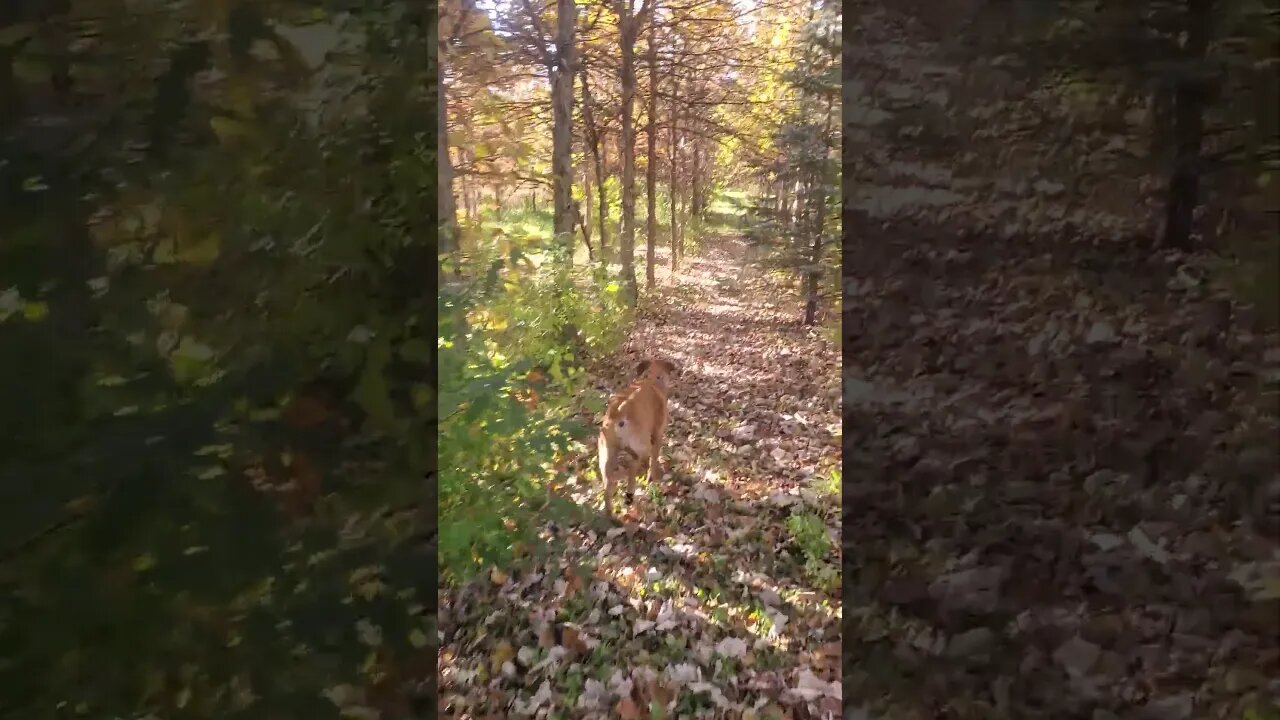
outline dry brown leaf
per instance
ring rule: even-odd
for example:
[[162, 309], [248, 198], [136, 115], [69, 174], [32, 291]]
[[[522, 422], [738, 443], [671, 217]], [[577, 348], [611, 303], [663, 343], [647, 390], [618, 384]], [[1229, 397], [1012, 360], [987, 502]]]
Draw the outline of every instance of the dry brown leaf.
[[618, 701], [613, 710], [621, 720], [639, 720], [641, 717], [641, 710], [630, 697], [624, 697]]
[[655, 704], [664, 713], [661, 717], [665, 717], [665, 711], [667, 707], [676, 697], [676, 692], [660, 682], [655, 682], [651, 688], [651, 714]]
[[573, 653], [580, 656], [585, 654], [589, 651], [589, 647], [584, 640], [581, 632], [575, 628], [570, 626], [564, 626], [562, 633], [562, 645]]
[[582, 579], [580, 574], [571, 567], [565, 570], [565, 576], [566, 584], [563, 596], [566, 599], [570, 598], [580, 590], [582, 586]]
[[553, 623], [545, 623], [538, 631], [538, 647], [548, 650], [556, 646], [555, 629]]

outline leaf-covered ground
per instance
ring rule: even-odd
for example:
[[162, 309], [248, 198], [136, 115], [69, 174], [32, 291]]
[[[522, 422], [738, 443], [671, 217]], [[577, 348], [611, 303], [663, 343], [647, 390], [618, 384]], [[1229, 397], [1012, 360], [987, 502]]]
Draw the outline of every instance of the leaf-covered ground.
[[1266, 308], [1245, 306], [1222, 287], [1231, 259], [1153, 249], [1154, 219], [1159, 216], [1161, 178], [1142, 174], [1141, 153], [1114, 151], [1146, 140], [1144, 120], [1107, 125], [1098, 110], [1042, 87], [1016, 55], [976, 57], [968, 40], [979, 31], [965, 22], [979, 3], [954, 0], [943, 13], [935, 2], [856, 6], [843, 57], [854, 105], [845, 108], [846, 197], [843, 308], [845, 484], [844, 488], [845, 698], [865, 719], [1006, 718], [1198, 720], [1280, 718], [1280, 422], [1280, 337], [1262, 321]]
[[957, 239], [954, 232], [897, 224], [857, 242], [857, 263], [845, 265], [845, 583], [851, 588], [844, 678], [847, 699], [879, 718], [1272, 718], [1280, 691], [1280, 552], [1276, 522], [1280, 508], [1276, 418], [1280, 341], [1256, 325], [1249, 311], [1212, 286], [1208, 258], [1070, 237]]
[[529, 569], [492, 569], [488, 576], [442, 593], [440, 608], [440, 710], [443, 717], [650, 718], [838, 718], [841, 703], [838, 521], [840, 357], [831, 332], [799, 325], [801, 305], [797, 296], [747, 264], [747, 247], [735, 238], [720, 238], [686, 260], [678, 275], [659, 270], [660, 291], [643, 304], [635, 332], [617, 357], [606, 360], [598, 385], [601, 394], [627, 383], [639, 358], [653, 354], [673, 359], [682, 368], [670, 398], [671, 422], [661, 484], [641, 487], [636, 502], [614, 527], [599, 518], [600, 488], [591, 456], [581, 458], [566, 490], [598, 515], [576, 526], [548, 528], [547, 539], [558, 550]]

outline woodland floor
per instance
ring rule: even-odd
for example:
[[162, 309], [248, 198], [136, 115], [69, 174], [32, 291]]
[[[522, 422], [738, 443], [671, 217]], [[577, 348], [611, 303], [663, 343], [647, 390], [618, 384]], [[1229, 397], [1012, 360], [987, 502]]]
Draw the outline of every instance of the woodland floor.
[[[613, 528], [597, 518], [555, 532], [564, 549], [536, 568], [520, 572], [497, 571], [441, 598], [440, 712], [443, 717], [652, 718], [705, 717], [840, 717], [839, 501], [833, 476], [840, 464], [840, 357], [833, 331], [802, 326], [800, 298], [751, 266], [747, 245], [733, 236], [710, 239], [697, 255], [689, 255], [676, 275], [660, 268], [658, 293], [642, 304], [635, 331], [616, 357], [604, 362], [597, 389], [602, 395], [627, 383], [638, 360], [652, 354], [675, 360], [681, 371], [672, 389], [664, 479], [654, 488], [641, 481], [636, 502]], [[804, 571], [804, 554], [787, 527], [791, 515], [811, 517], [816, 533], [827, 537], [826, 573]], [[582, 458], [567, 490], [598, 515], [601, 495], [592, 457]]]
[[[838, 356], [826, 333], [798, 326], [799, 301], [745, 264], [746, 249], [734, 239], [712, 244], [673, 278], [660, 270], [661, 294], [641, 313], [638, 330], [601, 379], [600, 393], [624, 383], [639, 357], [656, 350], [683, 365], [673, 393], [667, 480], [644, 496], [619, 529], [592, 521], [560, 531], [567, 548], [541, 569], [513, 576], [499, 572], [441, 600], [441, 711], [446, 717], [751, 717], [822, 718], [845, 702], [853, 718], [1273, 719], [1280, 695], [1280, 551], [1277, 431], [1280, 337], [1214, 284], [1213, 258], [1077, 238], [959, 238], [953, 230], [895, 225], [885, 237], [867, 234], [846, 250], [843, 317], [844, 369], [843, 601], [805, 574], [786, 522], [793, 511], [818, 513], [837, 538], [836, 500], [824, 494], [822, 478], [839, 460]], [[576, 488], [596, 508], [600, 490], [586, 459]]]
[[954, 229], [891, 225], [846, 247], [843, 325], [845, 362], [844, 428], [845, 698], [865, 718], [1019, 718], [1164, 720], [1274, 718], [1280, 694], [1280, 481], [1276, 418], [1280, 384], [1280, 340], [1215, 284], [1212, 258], [1076, 237], [957, 238]]

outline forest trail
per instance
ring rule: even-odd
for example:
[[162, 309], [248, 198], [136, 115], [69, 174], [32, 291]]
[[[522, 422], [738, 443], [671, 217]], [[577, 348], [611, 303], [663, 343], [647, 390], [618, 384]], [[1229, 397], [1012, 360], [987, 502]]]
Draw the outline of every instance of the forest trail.
[[711, 238], [672, 275], [664, 256], [658, 291], [642, 303], [635, 330], [599, 380], [601, 392], [626, 384], [640, 359], [651, 354], [669, 358], [681, 367], [670, 395], [671, 419], [662, 480], [656, 488], [639, 481], [636, 504], [626, 509], [617, 528], [598, 521], [601, 495], [592, 457], [583, 459], [569, 489], [594, 518], [579, 526], [558, 529], [566, 548], [532, 571], [508, 574], [498, 570], [440, 603], [442, 641], [440, 707], [442, 717], [765, 717], [808, 718], [840, 716], [840, 640], [838, 471], [840, 460], [839, 349], [830, 330], [802, 327], [800, 298], [751, 265], [749, 247], [738, 237]]

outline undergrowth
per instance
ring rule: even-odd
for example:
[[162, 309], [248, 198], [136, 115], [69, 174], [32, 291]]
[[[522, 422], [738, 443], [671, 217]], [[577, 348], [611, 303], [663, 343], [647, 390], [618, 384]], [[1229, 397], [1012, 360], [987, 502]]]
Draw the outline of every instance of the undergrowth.
[[551, 491], [557, 461], [573, 451], [588, 428], [576, 415], [575, 399], [586, 380], [582, 367], [588, 358], [603, 356], [618, 344], [628, 324], [618, 284], [605, 278], [599, 269], [569, 268], [564, 249], [551, 241], [548, 215], [529, 211], [485, 218], [469, 245], [464, 280], [442, 289], [439, 322], [439, 459], [440, 575], [448, 582], [466, 577], [482, 564], [506, 565], [513, 557], [534, 547], [533, 535], [548, 520], [567, 517], [577, 508]]
[[798, 547], [804, 559], [804, 575], [823, 588], [831, 587], [839, 583], [838, 570], [826, 560], [827, 553], [835, 547], [828, 534], [826, 525], [819, 516], [809, 511], [795, 511], [788, 517], [786, 525], [793, 543]]
[[[446, 583], [461, 580], [487, 564], [506, 567], [517, 555], [534, 553], [536, 532], [550, 520], [573, 521], [583, 510], [553, 491], [561, 477], [560, 461], [587, 451], [581, 441], [591, 432], [585, 415], [603, 409], [603, 399], [588, 389], [585, 366], [618, 348], [635, 315], [627, 309], [612, 269], [568, 257], [569, 249], [553, 241], [551, 213], [526, 206], [501, 212], [483, 209], [477, 222], [464, 230], [462, 270], [441, 287], [439, 314], [439, 566]], [[696, 251], [700, 237], [721, 227], [736, 211], [719, 195], [715, 200], [723, 214], [685, 226], [686, 248]], [[643, 274], [642, 243], [637, 243], [637, 272]], [[642, 294], [640, 308], [659, 301], [655, 295]]]

